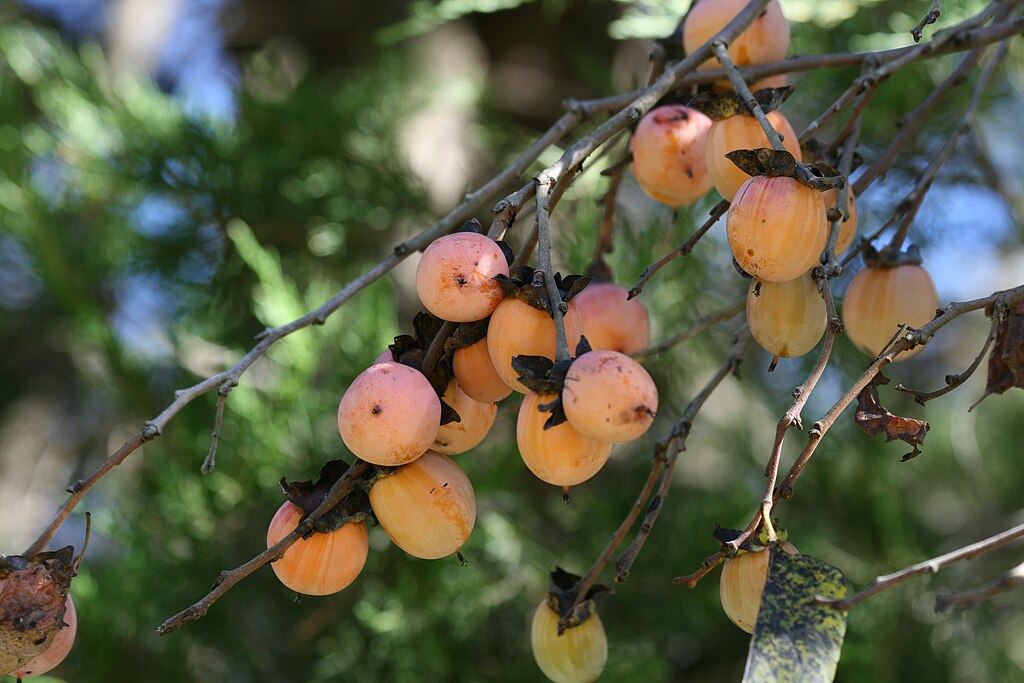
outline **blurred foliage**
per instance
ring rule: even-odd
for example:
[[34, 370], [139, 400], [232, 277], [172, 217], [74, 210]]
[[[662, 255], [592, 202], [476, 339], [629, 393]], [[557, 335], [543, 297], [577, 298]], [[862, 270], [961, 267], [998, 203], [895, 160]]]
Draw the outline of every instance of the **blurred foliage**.
[[[425, 73], [422, 41], [399, 38], [455, 25], [487, 47], [515, 48], [515, 23], [527, 15], [537, 34], [563, 31], [566, 17], [613, 16], [612, 38], [647, 37], [670, 32], [686, 3], [479, 2], [410, 3], [408, 21], [376, 35], [391, 44], [344, 69], [310, 71], [296, 80], [265, 50], [242, 56], [236, 119], [198, 117], [152, 82], [112, 76], [97, 42], [71, 42], [40, 20], [7, 20], [0, 28], [0, 503], [5, 504], [0, 549], [13, 554], [27, 545], [59, 504], [69, 479], [84, 474], [171, 401], [174, 391], [235, 363], [262, 328], [284, 323], [319, 304], [436, 217], [431, 177], [410, 169], [408, 130], [414, 117], [445, 102]], [[179, 413], [164, 433], [93, 489], [54, 543], [81, 545], [83, 511], [93, 512], [93, 544], [73, 588], [79, 615], [78, 644], [56, 674], [73, 681], [533, 681], [541, 678], [529, 652], [527, 624], [555, 563], [582, 574], [634, 502], [649, 469], [651, 446], [720, 363], [737, 323], [722, 326], [647, 363], [662, 390], [662, 411], [647, 438], [618, 448], [607, 468], [563, 505], [560, 492], [535, 480], [521, 464], [514, 445], [515, 399], [508, 400], [488, 441], [460, 459], [479, 493], [478, 525], [465, 551], [470, 565], [406, 558], [379, 529], [371, 530], [371, 556], [358, 582], [337, 596], [297, 600], [264, 568], [227, 594], [204, 619], [162, 639], [154, 627], [205, 594], [221, 570], [239, 565], [264, 548], [265, 528], [282, 499], [277, 480], [313, 477], [323, 461], [345, 454], [336, 429], [336, 403], [347, 385], [409, 321], [416, 308], [407, 263], [354, 298], [323, 325], [291, 335], [250, 368], [228, 401], [216, 471], [201, 477], [217, 397], [207, 394]], [[877, 575], [985, 536], [1019, 520], [1024, 394], [1012, 391], [966, 412], [984, 384], [980, 378], [922, 409], [902, 394], [882, 393], [891, 410], [932, 421], [922, 457], [900, 464], [903, 448], [864, 436], [845, 415], [828, 436], [780, 515], [799, 549], [842, 569], [855, 588]], [[758, 500], [775, 424], [815, 359], [789, 360], [769, 375], [765, 353], [749, 351], [740, 382], [728, 378], [698, 417], [658, 525], [627, 580], [600, 607], [611, 647], [605, 681], [740, 680], [749, 640], [721, 612], [714, 573], [691, 592], [669, 583], [716, 550], [712, 528], [744, 526]], [[1015, 547], [882, 594], [852, 611], [837, 681], [1011, 681], [1024, 676], [1024, 624], [1019, 593], [940, 618], [930, 611], [935, 590], [981, 584], [1024, 559]], [[656, 339], [664, 339], [743, 295], [747, 286], [732, 271], [723, 229], [716, 228], [691, 256], [664, 269], [644, 292]], [[820, 3], [790, 0], [795, 53], [838, 51], [907, 43], [916, 11], [895, 0]], [[617, 246], [609, 260], [617, 281], [630, 285], [648, 264], [685, 239], [718, 198], [675, 213], [651, 204], [627, 175], [618, 199]], [[467, 188], [491, 177], [538, 133], [498, 97], [509, 83], [488, 76], [484, 87], [464, 91], [457, 105], [472, 116], [449, 146], [470, 140]], [[961, 269], [980, 257], [979, 296], [1001, 285], [996, 276], [1021, 262], [1021, 228], [1008, 229], [1004, 205], [981, 241], [975, 219], [968, 239], [941, 202], [926, 205], [914, 236], [936, 254], [950, 249]], [[589, 165], [554, 214], [556, 261], [563, 272], [583, 270], [590, 258], [607, 180], [598, 173], [622, 155], [619, 148]], [[866, 117], [864, 155], [871, 159], [893, 134], [895, 124], [952, 66], [956, 58], [911, 66], [882, 85]], [[970, 362], [988, 328], [977, 314], [950, 327], [923, 353], [889, 373], [907, 385], [932, 387]], [[861, 208], [862, 225], [879, 224], [962, 110], [968, 93], [961, 89]], [[576, 63], [534, 65], [538, 92], [556, 109], [566, 71], [592, 96], [614, 93], [616, 62], [639, 52], [626, 42], [621, 49], [580, 48]], [[787, 110], [798, 131], [847, 86], [855, 69], [801, 74]], [[834, 364], [805, 412], [805, 425], [823, 413], [867, 364], [845, 339], [838, 341]], [[994, 201], [968, 144], [939, 178], [944, 192]], [[30, 408], [44, 416], [28, 440], [12, 437]], [[974, 12], [981, 2], [944, 3], [942, 22]], [[998, 83], [990, 106], [1021, 101], [1010, 85]], [[951, 288], [974, 270], [935, 274]], [[531, 222], [526, 214], [508, 239], [518, 246]], [[805, 437], [793, 432], [785, 456], [788, 463]], [[646, 77], [643, 57], [629, 63], [634, 77]], [[1021, 67], [1019, 49], [1006, 71]]]

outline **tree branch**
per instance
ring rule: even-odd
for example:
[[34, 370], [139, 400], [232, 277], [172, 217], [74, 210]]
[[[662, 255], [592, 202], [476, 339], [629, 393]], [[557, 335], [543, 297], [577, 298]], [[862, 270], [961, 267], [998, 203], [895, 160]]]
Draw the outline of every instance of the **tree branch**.
[[915, 42], [921, 41], [923, 29], [928, 25], [934, 24], [941, 15], [941, 0], [933, 0], [930, 10], [920, 22], [912, 29], [911, 33]]
[[1024, 562], [1009, 571], [996, 581], [986, 584], [973, 590], [956, 593], [941, 593], [936, 596], [935, 613], [944, 613], [955, 607], [964, 608], [971, 608], [990, 598], [1013, 589], [1024, 583]]
[[933, 574], [952, 564], [982, 555], [1024, 537], [1024, 523], [983, 540], [951, 552], [913, 565], [894, 573], [877, 577], [866, 589], [840, 600], [828, 600], [819, 598], [817, 602], [843, 610], [847, 610], [889, 588], [912, 578], [926, 574]]

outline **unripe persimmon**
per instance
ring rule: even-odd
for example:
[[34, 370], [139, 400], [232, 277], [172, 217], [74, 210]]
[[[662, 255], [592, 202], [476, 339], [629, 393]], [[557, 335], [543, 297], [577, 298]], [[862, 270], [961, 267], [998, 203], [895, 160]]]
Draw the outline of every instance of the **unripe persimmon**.
[[442, 399], [460, 415], [460, 421], [448, 423], [440, 427], [431, 450], [448, 455], [463, 453], [478, 445], [488, 433], [497, 415], [497, 405], [493, 403], [482, 403], [474, 400], [461, 389], [456, 380], [452, 378]]
[[463, 391], [471, 398], [482, 403], [494, 403], [507, 397], [512, 391], [495, 369], [488, 352], [486, 337], [468, 346], [459, 348], [454, 351], [452, 358], [453, 373]]
[[338, 417], [339, 432], [346, 446], [358, 457], [375, 465], [394, 466], [404, 464], [420, 456], [430, 447], [437, 435], [441, 413], [440, 400], [427, 379], [415, 369], [395, 362], [384, 362], [372, 366], [358, 375], [346, 391], [339, 404]]
[[56, 667], [66, 658], [73, 646], [77, 632], [77, 614], [75, 605], [69, 593], [65, 601], [65, 610], [63, 618], [63, 625], [53, 636], [47, 649], [10, 674], [20, 679], [34, 677], [47, 673]]
[[[724, 612], [734, 624], [748, 633], [753, 633], [759, 612], [765, 584], [768, 576], [770, 557], [768, 550], [757, 552], [744, 552], [726, 560], [723, 564], [720, 582], [720, 596]], [[793, 556], [798, 552], [792, 544], [785, 542], [776, 552], [786, 552]]]
[[425, 249], [416, 270], [416, 287], [419, 298], [428, 311], [441, 319], [456, 322], [470, 322], [487, 318], [505, 295], [494, 277], [498, 275], [509, 275], [508, 263], [503, 252], [494, 240], [474, 232], [460, 232], [438, 238]]
[[536, 609], [531, 626], [531, 644], [535, 660], [545, 676], [556, 683], [590, 683], [600, 677], [606, 664], [608, 651], [607, 638], [603, 625], [596, 611], [592, 611], [591, 616], [578, 625], [565, 630], [562, 635], [558, 635], [559, 616], [544, 600]]
[[[706, 149], [707, 167], [714, 186], [723, 197], [731, 202], [739, 189], [750, 177], [724, 155], [732, 151], [772, 147], [757, 119], [750, 116], [736, 115], [727, 118], [714, 121], [709, 131]], [[775, 109], [766, 115], [772, 125], [783, 137], [783, 145], [799, 162], [802, 158], [798, 136], [784, 115]]]
[[[893, 338], [904, 324], [914, 327], [919, 327], [929, 322], [935, 317], [939, 302], [937, 291], [929, 273], [921, 265], [906, 264], [888, 268], [866, 268], [858, 272], [851, 281], [843, 301], [843, 319], [848, 337], [860, 350], [870, 356], [877, 356]], [[895, 357], [895, 361], [904, 360], [920, 352], [924, 346], [918, 346]]]
[[562, 396], [563, 406], [568, 421], [580, 434], [596, 440], [611, 443], [631, 441], [643, 435], [652, 424], [658, 408], [658, 391], [653, 379], [637, 361], [621, 353], [607, 350], [586, 352], [574, 361], [567, 372]]
[[[841, 223], [835, 249], [837, 255], [841, 254], [851, 247], [857, 234], [858, 220], [858, 212], [856, 200], [851, 187], [847, 195], [847, 219]], [[835, 207], [838, 193], [838, 189], [830, 189], [821, 194], [826, 211]]]
[[605, 465], [612, 451], [613, 444], [602, 442], [583, 436], [567, 421], [546, 430], [543, 426], [551, 414], [539, 411], [538, 405], [552, 401], [556, 398], [555, 394], [540, 395], [531, 393], [526, 395], [520, 407], [517, 424], [516, 436], [519, 449], [524, 462], [534, 475], [546, 483], [564, 487], [574, 486], [591, 478]]
[[369, 492], [371, 506], [381, 526], [396, 545], [409, 554], [422, 559], [435, 559], [454, 554], [465, 544], [475, 524], [476, 512], [476, 499], [470, 480], [458, 465], [445, 455], [429, 451], [418, 459], [397, 469], [394, 473], [375, 480]]
[[735, 259], [745, 271], [756, 278], [769, 282], [783, 282], [797, 278], [819, 263], [821, 253], [828, 242], [823, 203], [819, 192], [789, 177], [772, 177], [760, 175], [749, 178], [738, 191], [729, 209], [727, 221], [728, 239]]
[[711, 119], [697, 110], [681, 105], [665, 105], [649, 111], [640, 121], [630, 143], [633, 158], [632, 171], [639, 186], [655, 200], [672, 207], [677, 207], [693, 203], [711, 189], [711, 179], [707, 171], [705, 146]]
[[795, 357], [803, 355], [815, 347], [825, 331], [827, 323], [826, 307], [810, 271], [800, 277], [790, 281], [779, 283], [761, 282], [759, 288], [757, 280], [751, 283], [746, 300], [746, 314], [751, 335], [765, 350], [777, 357]]
[[592, 282], [572, 299], [582, 316], [587, 339], [593, 350], [608, 349], [630, 354], [645, 348], [649, 345], [649, 321], [647, 311], [639, 299], [628, 299], [628, 291], [620, 285], [610, 282]]
[[[279, 580], [287, 587], [295, 592], [310, 595], [328, 595], [341, 591], [352, 583], [362, 570], [368, 555], [368, 534], [365, 521], [350, 521], [333, 531], [325, 533], [315, 533], [308, 538], [300, 539], [287, 549], [282, 557], [271, 565]], [[295, 530], [304, 515], [302, 509], [289, 501], [285, 501], [274, 516], [267, 531], [267, 548], [273, 546], [290, 533]]]
[[[554, 360], [556, 346], [554, 321], [548, 313], [512, 297], [508, 297], [502, 301], [491, 316], [486, 339], [489, 356], [495, 370], [504, 382], [514, 390], [526, 394], [529, 390], [517, 380], [520, 373], [511, 366], [513, 357], [519, 355], [543, 356]], [[575, 303], [570, 300], [564, 319], [567, 341], [570, 349], [575, 349], [584, 331], [583, 320]]]
[[[790, 32], [788, 23], [782, 13], [778, 0], [771, 0], [763, 12], [738, 36], [728, 45], [727, 52], [734, 63], [738, 66], [762, 64], [784, 60], [790, 46]], [[687, 15], [683, 28], [683, 45], [686, 53], [691, 54], [716, 35], [745, 8], [749, 0], [699, 0], [692, 7]], [[719, 68], [718, 60], [712, 57], [699, 66], [698, 70]]]

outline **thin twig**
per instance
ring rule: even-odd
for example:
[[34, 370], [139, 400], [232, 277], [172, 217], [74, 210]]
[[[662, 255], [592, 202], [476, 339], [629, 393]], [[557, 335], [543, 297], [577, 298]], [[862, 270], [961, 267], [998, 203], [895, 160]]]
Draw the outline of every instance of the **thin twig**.
[[972, 590], [956, 593], [941, 593], [936, 596], [935, 613], [944, 613], [955, 607], [962, 608], [971, 608], [982, 602], [1002, 593], [1012, 590], [1024, 583], [1024, 562], [1009, 571], [997, 580]]
[[631, 354], [637, 361], [642, 361], [651, 356], [665, 351], [700, 334], [721, 322], [731, 319], [744, 310], [747, 298], [743, 297], [735, 301], [727, 307], [703, 317], [695, 324], [683, 331], [666, 340]]
[[723, 199], [713, 207], [709, 214], [709, 218], [682, 244], [646, 268], [640, 278], [628, 293], [628, 298], [632, 299], [642, 292], [653, 275], [666, 265], [677, 257], [689, 255], [700, 240], [718, 221], [728, 211], [729, 202]]
[[620, 160], [601, 174], [609, 176], [609, 183], [608, 188], [602, 200], [603, 206], [602, 217], [592, 257], [586, 272], [588, 276], [610, 280], [610, 269], [605, 260], [605, 255], [613, 252], [613, 237], [616, 209], [617, 195], [626, 171], [631, 160], [631, 155], [627, 152]]
[[691, 574], [674, 578], [671, 583], [683, 585], [689, 588], [695, 588], [699, 581], [727, 558], [724, 552], [720, 551], [705, 558], [700, 568]]
[[982, 360], [986, 355], [996, 336], [1000, 324], [1006, 317], [1006, 308], [997, 302], [996, 309], [993, 313], [989, 333], [981, 350], [972, 362], [962, 373], [945, 376], [946, 386], [931, 392], [920, 391], [908, 388], [901, 383], [894, 387], [895, 391], [912, 394], [918, 404], [923, 405], [928, 401], [942, 396], [952, 391], [967, 381], [979, 367]]
[[842, 610], [847, 610], [889, 588], [912, 578], [926, 574], [933, 574], [952, 564], [982, 555], [1024, 537], [1024, 523], [978, 542], [934, 558], [912, 565], [894, 573], [877, 577], [864, 590], [839, 600], [817, 599], [818, 603], [829, 605]]
[[933, 0], [930, 10], [920, 22], [912, 29], [911, 33], [915, 43], [921, 41], [923, 29], [928, 25], [934, 24], [941, 15], [941, 0]]
[[293, 544], [314, 530], [314, 522], [338, 504], [352, 489], [357, 479], [367, 472], [370, 464], [357, 460], [332, 487], [321, 504], [304, 518], [295, 529], [277, 543], [239, 567], [221, 573], [215, 582], [213, 589], [202, 599], [181, 612], [166, 620], [157, 630], [158, 635], [166, 635], [189, 623], [205, 616], [211, 606], [232, 587], [262, 566], [281, 558]]
[[215, 413], [214, 428], [211, 437], [211, 443], [210, 448], [202, 464], [201, 469], [202, 474], [207, 474], [213, 471], [216, 465], [215, 458], [220, 437], [225, 406], [229, 394], [234, 385], [226, 381], [218, 390], [218, 398]]
[[743, 354], [750, 340], [749, 330], [745, 328], [738, 333], [728, 357], [689, 404], [669, 434], [659, 440], [655, 450], [663, 452], [666, 462], [658, 491], [649, 505], [647, 513], [634, 539], [616, 562], [616, 582], [622, 582], [627, 578], [632, 565], [650, 534], [668, 496], [675, 465], [681, 452], [685, 451], [686, 443], [692, 427], [693, 420], [711, 395], [726, 377], [731, 374], [737, 375]]
[[898, 252], [909, 233], [910, 227], [926, 195], [937, 176], [939, 171], [952, 155], [962, 136], [968, 132], [985, 90], [994, 73], [1008, 52], [1008, 44], [1002, 43], [976, 81], [969, 104], [958, 124], [950, 134], [941, 150], [932, 160], [921, 175], [912, 191], [901, 201], [897, 204], [896, 213], [902, 216], [897, 230], [886, 249]]
[[536, 181], [537, 216], [538, 272], [534, 274], [543, 276], [548, 298], [549, 311], [554, 321], [556, 346], [555, 361], [568, 360], [571, 354], [568, 346], [564, 321], [564, 316], [568, 311], [567, 305], [563, 302], [554, 279], [551, 252], [551, 244], [549, 218], [549, 204], [551, 190], [557, 179], [541, 175]]

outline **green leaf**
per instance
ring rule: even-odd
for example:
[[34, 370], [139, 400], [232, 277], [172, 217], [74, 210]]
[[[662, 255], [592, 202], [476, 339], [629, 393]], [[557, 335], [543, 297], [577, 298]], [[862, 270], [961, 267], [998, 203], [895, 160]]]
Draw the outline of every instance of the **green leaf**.
[[815, 602], [815, 597], [841, 598], [847, 595], [847, 584], [841, 571], [808, 555], [790, 555], [778, 546], [772, 546], [769, 570], [754, 635], [751, 640], [743, 683], [803, 683], [830, 682], [834, 678], [846, 629], [846, 612]]

